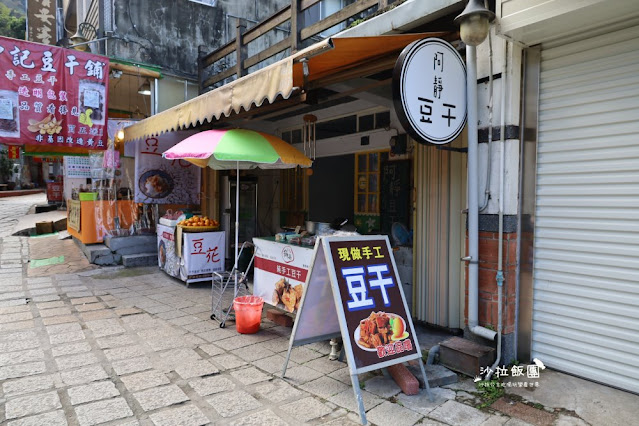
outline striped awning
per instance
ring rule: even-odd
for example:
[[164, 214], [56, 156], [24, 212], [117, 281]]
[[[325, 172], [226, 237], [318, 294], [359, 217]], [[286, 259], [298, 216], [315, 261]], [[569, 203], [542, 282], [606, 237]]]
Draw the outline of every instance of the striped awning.
[[[150, 117], [124, 129], [125, 133], [125, 141], [130, 141], [196, 126], [209, 122], [260, 106], [267, 102], [271, 104], [279, 98], [288, 99], [297, 90], [304, 89], [306, 84], [381, 58], [385, 58], [395, 53], [399, 55], [402, 49], [413, 41], [428, 37], [441, 37], [450, 33], [421, 33], [417, 34], [386, 35], [371, 37], [329, 38], [324, 40], [255, 72]], [[308, 73], [305, 81], [302, 61], [307, 63]]]

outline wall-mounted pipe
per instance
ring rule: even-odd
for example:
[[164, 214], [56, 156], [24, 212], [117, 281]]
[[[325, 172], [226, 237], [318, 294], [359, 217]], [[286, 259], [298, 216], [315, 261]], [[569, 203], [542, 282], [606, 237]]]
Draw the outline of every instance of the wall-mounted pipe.
[[493, 341], [497, 333], [479, 325], [478, 316], [478, 263], [479, 259], [478, 250], [479, 207], [478, 202], [478, 134], [477, 103], [477, 72], [476, 47], [467, 45], [466, 50], [467, 76], [468, 130], [468, 244], [468, 280], [469, 284], [468, 299], [468, 326], [471, 333]]
[[504, 40], [504, 52], [502, 68], [502, 81], [501, 100], [500, 123], [500, 165], [499, 174], [500, 178], [499, 193], [499, 209], [498, 216], [499, 220], [498, 251], [498, 265], [496, 277], [496, 281], [498, 288], [498, 316], [497, 353], [497, 357], [486, 378], [489, 380], [501, 361], [501, 349], [503, 321], [503, 285], [504, 281], [503, 266], [503, 224], [504, 204], [505, 188], [504, 190], [505, 172], [505, 106], [507, 75], [508, 40]]

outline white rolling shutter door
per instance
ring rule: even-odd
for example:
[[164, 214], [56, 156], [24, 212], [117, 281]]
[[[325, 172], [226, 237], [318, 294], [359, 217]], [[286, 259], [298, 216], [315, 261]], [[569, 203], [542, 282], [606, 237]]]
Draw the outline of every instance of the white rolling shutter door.
[[534, 290], [532, 354], [550, 367], [634, 392], [639, 392], [639, 28], [635, 27], [586, 40], [543, 50], [541, 65], [535, 228]]

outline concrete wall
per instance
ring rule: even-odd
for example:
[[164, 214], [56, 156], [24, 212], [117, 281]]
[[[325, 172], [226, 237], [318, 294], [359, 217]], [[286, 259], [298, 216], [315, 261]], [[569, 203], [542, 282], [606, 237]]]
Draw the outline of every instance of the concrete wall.
[[[492, 32], [492, 61], [493, 89], [491, 93], [487, 79], [490, 74], [491, 53], [488, 39], [477, 48], [477, 76], [480, 81], [478, 88], [479, 170], [480, 204], [484, 199], [488, 171], [490, 171], [489, 198], [487, 207], [481, 214], [498, 214], [500, 175], [499, 174], [500, 144], [500, 131], [503, 93], [505, 136], [505, 180], [504, 215], [517, 215], [519, 160], [519, 132], [521, 64], [521, 48], [510, 43], [506, 49], [506, 41]], [[492, 127], [493, 146], [488, 148], [488, 130]], [[503, 72], [504, 60], [507, 66], [505, 76]], [[488, 161], [488, 152], [490, 152], [490, 165]], [[491, 96], [492, 98], [492, 114], [491, 111]]]
[[[156, 65], [172, 74], [194, 78], [197, 74], [197, 64], [198, 46], [203, 45], [209, 52], [235, 37], [236, 16], [249, 19], [249, 28], [256, 21], [264, 19], [289, 2], [281, 0], [258, 1], [252, 0], [230, 1], [217, 1], [215, 6], [209, 6], [187, 0], [156, 0], [152, 2], [137, 0], [114, 0], [115, 36], [126, 37], [131, 41], [113, 40], [108, 43], [108, 55], [112, 57]], [[263, 37], [255, 44], [265, 44], [270, 42]]]

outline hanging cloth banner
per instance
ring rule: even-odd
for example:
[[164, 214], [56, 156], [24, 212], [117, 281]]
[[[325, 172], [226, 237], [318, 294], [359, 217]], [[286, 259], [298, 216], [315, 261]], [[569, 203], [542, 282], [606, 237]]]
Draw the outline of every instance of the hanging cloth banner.
[[135, 165], [135, 202], [151, 204], [200, 204], [200, 194], [201, 169], [193, 164], [185, 160], [167, 160], [162, 157], [162, 153], [196, 132], [190, 131], [171, 132], [155, 137], [147, 138], [136, 143]]
[[4, 37], [0, 37], [0, 143], [95, 149], [107, 149], [107, 135], [106, 130], [107, 116], [109, 59], [105, 57], [57, 47], [38, 44]]

